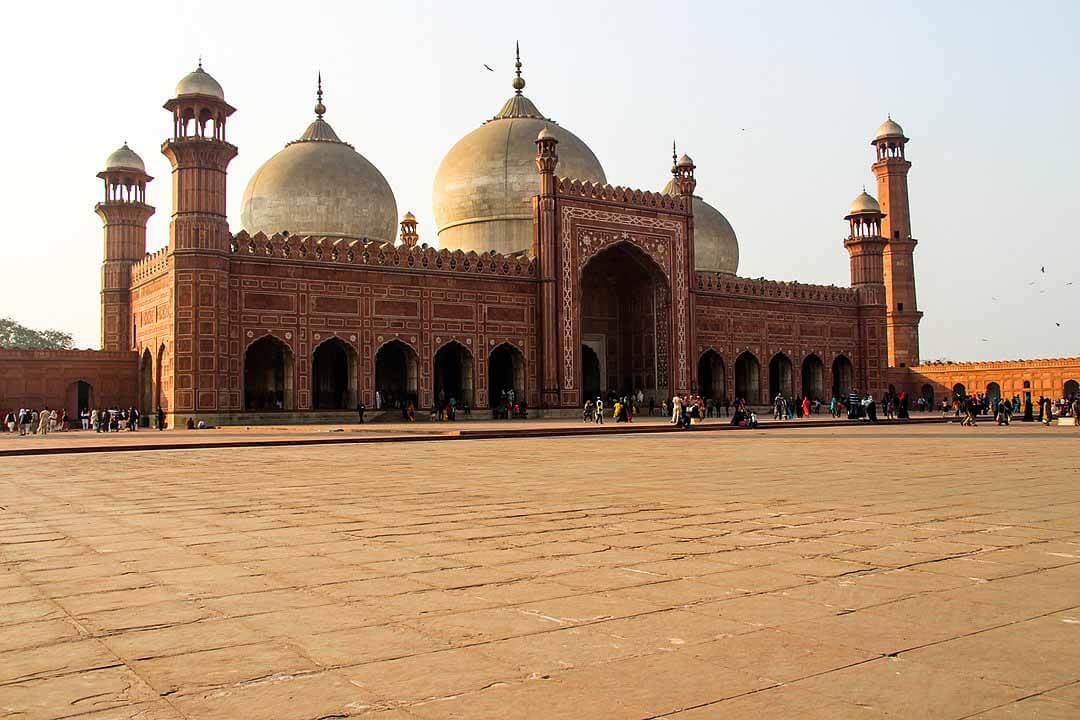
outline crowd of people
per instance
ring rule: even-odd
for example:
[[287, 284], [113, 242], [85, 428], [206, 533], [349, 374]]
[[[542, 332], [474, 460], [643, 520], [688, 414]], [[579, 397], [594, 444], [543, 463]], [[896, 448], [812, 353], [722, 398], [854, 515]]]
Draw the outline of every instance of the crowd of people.
[[973, 395], [955, 395], [952, 401], [943, 400], [941, 404], [942, 415], [960, 417], [962, 425], [976, 426], [979, 416], [991, 416], [997, 425], [1010, 425], [1013, 417], [1019, 414], [1022, 422], [1039, 422], [1045, 425], [1051, 425], [1055, 420], [1061, 423], [1062, 419], [1071, 420], [1074, 425], [1080, 424], [1080, 396], [1071, 395], [1055, 400], [1045, 396], [1039, 396], [1037, 400], [1027, 397], [1021, 401], [1020, 395], [1014, 395], [1011, 399], [989, 396], [980, 393]]
[[[0, 432], [17, 433], [21, 436], [38, 435], [46, 435], [53, 432], [66, 432], [73, 429], [72, 421], [66, 409], [51, 409], [46, 406], [39, 410], [31, 408], [22, 408], [10, 410], [3, 414], [3, 421], [0, 425]], [[75, 429], [98, 432], [119, 432], [123, 430], [134, 432], [138, 428], [141, 415], [135, 407], [126, 408], [112, 407], [99, 409], [81, 408]], [[164, 412], [159, 408], [157, 415], [157, 427], [164, 430]]]

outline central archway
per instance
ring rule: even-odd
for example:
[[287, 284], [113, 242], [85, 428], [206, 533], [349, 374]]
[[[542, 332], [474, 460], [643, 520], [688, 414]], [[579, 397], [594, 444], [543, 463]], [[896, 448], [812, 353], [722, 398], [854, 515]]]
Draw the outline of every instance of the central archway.
[[778, 395], [787, 398], [793, 397], [792, 370], [792, 362], [785, 353], [781, 352], [773, 356], [769, 364], [769, 398], [771, 402]]
[[244, 355], [244, 406], [246, 410], [291, 410], [295, 408], [294, 399], [294, 366], [292, 350], [281, 340], [271, 335], [267, 335], [250, 344]]
[[464, 404], [473, 405], [474, 369], [472, 355], [464, 346], [453, 340], [445, 345], [436, 352], [433, 363], [434, 377], [434, 401], [436, 407], [442, 407], [454, 399], [459, 407]]
[[[663, 271], [644, 252], [628, 242], [619, 242], [605, 249], [590, 259], [583, 269], [581, 279], [581, 335], [592, 348], [602, 348], [604, 356], [595, 365], [583, 348], [581, 385], [584, 398], [609, 392], [627, 396], [642, 390], [649, 397], [665, 397], [668, 393], [670, 360], [667, 339], [670, 319], [668, 286]], [[600, 366], [598, 388], [587, 374], [595, 371]]]
[[357, 356], [353, 348], [339, 338], [333, 337], [322, 342], [315, 350], [312, 357], [312, 408], [318, 410], [343, 410], [355, 407], [356, 401]]
[[508, 343], [503, 343], [492, 350], [488, 359], [488, 402], [491, 407], [496, 407], [501, 401], [504, 393], [512, 391], [515, 402], [525, 401], [525, 366], [524, 357], [520, 350]]
[[760, 363], [754, 354], [749, 351], [745, 351], [736, 358], [735, 367], [735, 389], [736, 399], [744, 400], [748, 405], [756, 405], [761, 403], [760, 392]]
[[399, 340], [391, 340], [380, 347], [375, 356], [375, 389], [377, 393], [376, 409], [395, 408], [405, 408], [411, 401], [414, 407], [419, 407], [418, 386], [418, 358], [416, 352], [407, 344]]
[[698, 364], [698, 383], [699, 393], [705, 398], [710, 398], [715, 401], [723, 403], [727, 400], [726, 381], [726, 368], [722, 357], [714, 350], [708, 350], [700, 358]]
[[812, 400], [816, 400], [820, 402], [825, 402], [824, 364], [816, 354], [809, 354], [802, 363], [802, 395]]

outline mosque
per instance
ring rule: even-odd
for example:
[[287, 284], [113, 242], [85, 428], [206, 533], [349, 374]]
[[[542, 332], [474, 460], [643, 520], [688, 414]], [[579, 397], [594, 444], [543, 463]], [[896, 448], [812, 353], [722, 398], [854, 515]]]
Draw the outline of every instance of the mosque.
[[[0, 351], [0, 406], [137, 407], [147, 416], [162, 407], [174, 428], [193, 418], [216, 424], [339, 421], [353, 416], [359, 402], [375, 413], [408, 402], [425, 411], [450, 399], [482, 411], [511, 390], [539, 416], [576, 415], [587, 397], [641, 391], [659, 405], [663, 398], [686, 392], [766, 406], [775, 395], [828, 399], [855, 390], [880, 396], [889, 385], [933, 399], [949, 395], [949, 378], [919, 363], [919, 323], [908, 196], [907, 136], [890, 117], [871, 139], [878, 199], [861, 192], [847, 212], [850, 288], [739, 277], [738, 237], [721, 211], [696, 194], [695, 165], [690, 156], [673, 157], [670, 182], [657, 191], [611, 185], [598, 158], [580, 137], [548, 118], [527, 95], [519, 58], [511, 94], [499, 110], [451, 147], [437, 169], [432, 200], [438, 249], [419, 241], [415, 215], [400, 210], [385, 176], [327, 122], [320, 81], [313, 122], [257, 170], [244, 189], [239, 230], [226, 217], [227, 171], [238, 150], [226, 133], [233, 108], [221, 84], [200, 65], [181, 79], [165, 105], [172, 131], [160, 148], [172, 165], [171, 219], [167, 246], [147, 254], [148, 176], [143, 159], [126, 145], [109, 155], [100, 174], [103, 196], [94, 209], [104, 223], [100, 351]], [[1038, 386], [1063, 383], [1060, 371], [1037, 374]]]

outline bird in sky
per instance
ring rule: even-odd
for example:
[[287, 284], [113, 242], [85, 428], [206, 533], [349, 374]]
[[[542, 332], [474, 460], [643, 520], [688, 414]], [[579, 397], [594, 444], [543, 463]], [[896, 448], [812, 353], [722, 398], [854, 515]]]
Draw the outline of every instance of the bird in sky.
[[489, 71], [494, 72], [494, 69], [485, 63], [484, 65], [483, 63], [483, 67]]
[[981, 338], [982, 343], [983, 342], [985, 342], [990, 341], [986, 338]]
[[1035, 281], [1032, 281], [1028, 283], [1029, 285], [1030, 286], [1035, 284]]
[[1069, 282], [1065, 283], [1066, 286], [1070, 286], [1073, 285], [1073, 282]]
[[1055, 324], [1057, 327], [1061, 327], [1061, 323], [1059, 322], [1055, 322]]
[[997, 297], [993, 297], [992, 295], [991, 300], [993, 301], [997, 301], [998, 299]]
[[1045, 273], [1045, 266], [1042, 266], [1041, 268], [1041, 272], [1044, 273]]

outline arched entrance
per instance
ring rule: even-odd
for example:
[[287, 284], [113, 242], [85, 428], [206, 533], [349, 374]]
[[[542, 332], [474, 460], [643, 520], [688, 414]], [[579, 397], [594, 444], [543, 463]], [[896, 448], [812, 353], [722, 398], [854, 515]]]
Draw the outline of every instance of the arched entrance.
[[246, 410], [294, 410], [294, 367], [292, 350], [282, 341], [271, 335], [267, 335], [249, 345], [244, 356], [244, 406]]
[[157, 354], [157, 361], [155, 365], [154, 404], [154, 412], [159, 408], [165, 409], [164, 396], [164, 391], [162, 385], [163, 370], [162, 370], [165, 354], [165, 346], [163, 343], [159, 348]]
[[319, 410], [339, 410], [355, 408], [356, 403], [357, 360], [355, 350], [338, 337], [332, 337], [321, 343], [315, 350], [312, 357], [312, 408]]
[[1001, 389], [999, 384], [995, 382], [991, 382], [987, 384], [985, 392], [986, 398], [992, 401], [1001, 398]]
[[464, 404], [473, 405], [473, 359], [467, 348], [456, 342], [449, 342], [436, 352], [433, 363], [434, 377], [434, 400], [436, 407], [441, 407], [455, 399], [458, 408]]
[[770, 401], [778, 395], [788, 398], [793, 396], [792, 379], [792, 363], [789, 357], [783, 353], [777, 353], [769, 362], [769, 397]]
[[953, 386], [953, 393], [955, 398], [961, 399], [967, 396], [965, 384], [958, 383]]
[[78, 380], [69, 385], [67, 391], [66, 406], [72, 427], [77, 427], [80, 414], [83, 410], [92, 411], [94, 402], [92, 385], [86, 381]]
[[921, 396], [925, 401], [927, 409], [933, 409], [934, 405], [934, 390], [932, 385], [928, 384], [924, 384], [921, 389]]
[[381, 346], [375, 356], [375, 388], [378, 395], [376, 403], [377, 409], [406, 407], [410, 401], [419, 408], [418, 385], [418, 358], [416, 352], [407, 344], [399, 340], [393, 340]]
[[139, 397], [138, 410], [141, 415], [148, 416], [153, 410], [154, 385], [153, 380], [153, 365], [152, 354], [148, 348], [143, 351], [140, 361], [139, 380]]
[[854, 388], [854, 375], [853, 366], [850, 360], [844, 355], [838, 355], [834, 360], [832, 367], [832, 374], [833, 396], [844, 400], [851, 393]]
[[508, 343], [503, 343], [492, 350], [488, 359], [488, 400], [491, 407], [497, 406], [501, 401], [504, 392], [513, 391], [515, 403], [525, 399], [525, 368], [524, 357], [520, 350]]
[[708, 350], [700, 358], [698, 364], [698, 385], [699, 393], [705, 398], [709, 398], [722, 403], [727, 399], [726, 384], [726, 368], [722, 357], [715, 350]]
[[582, 390], [588, 398], [608, 391], [628, 396], [640, 390], [647, 396], [662, 397], [668, 393], [670, 360], [667, 343], [657, 339], [669, 336], [664, 329], [670, 326], [669, 295], [665, 276], [658, 266], [638, 248], [628, 242], [620, 242], [605, 249], [589, 260], [581, 274], [581, 338], [594, 348], [603, 348], [604, 358], [597, 358], [604, 375], [596, 388], [586, 381], [586, 365], [593, 367], [582, 352]]
[[594, 350], [590, 346], [582, 344], [582, 385], [583, 397], [586, 399], [594, 399], [600, 396], [601, 392], [601, 367], [599, 358]]
[[1069, 380], [1064, 383], [1063, 388], [1064, 397], [1067, 399], [1072, 399], [1080, 395], [1080, 384], [1075, 380]]
[[810, 354], [803, 360], [801, 376], [803, 396], [822, 402], [826, 401], [825, 392], [824, 365], [821, 359], [815, 354]]
[[751, 405], [761, 404], [760, 391], [760, 364], [756, 356], [747, 351], [738, 356], [735, 363], [735, 393], [736, 399], [744, 400]]

